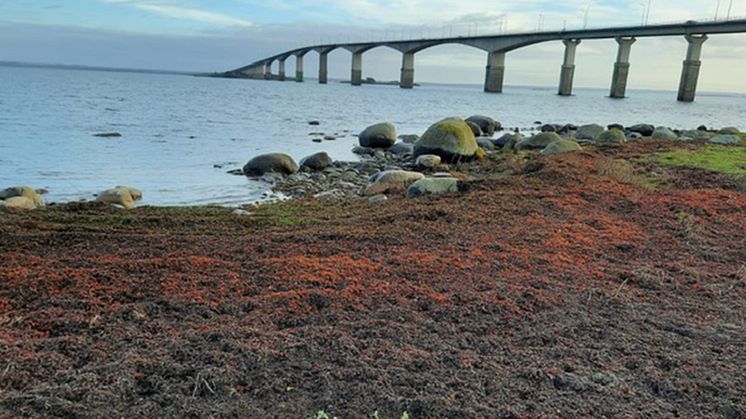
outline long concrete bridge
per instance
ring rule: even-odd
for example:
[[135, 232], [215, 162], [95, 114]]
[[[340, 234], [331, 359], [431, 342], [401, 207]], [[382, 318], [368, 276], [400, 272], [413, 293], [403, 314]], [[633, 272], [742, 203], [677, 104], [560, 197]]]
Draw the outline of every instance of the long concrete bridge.
[[[708, 35], [746, 32], [746, 19], [722, 21], [690, 21], [683, 23], [594, 29], [554, 31], [461, 37], [317, 45], [299, 48], [259, 60], [250, 65], [222, 74], [231, 77], [286, 80], [285, 67], [286, 60], [293, 56], [296, 60], [295, 81], [300, 82], [304, 80], [303, 60], [305, 55], [314, 50], [319, 54], [319, 83], [326, 84], [328, 79], [328, 54], [339, 47], [352, 52], [351, 84], [358, 87], [363, 83], [362, 70], [364, 53], [378, 47], [388, 47], [403, 53], [401, 72], [400, 87], [410, 88], [414, 87], [415, 54], [431, 47], [447, 44], [458, 44], [470, 46], [487, 52], [487, 61], [484, 92], [499, 93], [503, 91], [506, 54], [511, 51], [534, 44], [551, 41], [563, 41], [565, 49], [559, 84], [558, 95], [572, 96], [576, 49], [582, 40], [605, 39], [615, 39], [618, 44], [618, 52], [612, 75], [610, 97], [615, 98], [625, 97], [630, 64], [630, 50], [638, 37], [684, 36], [689, 46], [684, 60], [678, 93], [678, 101], [691, 102], [695, 98], [701, 62], [701, 52]], [[275, 77], [270, 71], [275, 60], [279, 62], [279, 74]]]

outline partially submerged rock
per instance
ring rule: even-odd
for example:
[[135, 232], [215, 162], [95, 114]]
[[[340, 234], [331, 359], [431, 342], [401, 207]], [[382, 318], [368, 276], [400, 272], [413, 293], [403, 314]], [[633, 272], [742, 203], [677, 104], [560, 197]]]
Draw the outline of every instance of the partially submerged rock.
[[407, 189], [407, 195], [409, 198], [413, 198], [425, 195], [431, 195], [458, 192], [458, 181], [456, 178], [448, 177], [442, 177], [440, 178], [427, 178], [416, 181]]
[[368, 127], [359, 134], [359, 143], [361, 147], [380, 148], [388, 148], [395, 144], [397, 138], [396, 129], [394, 125], [390, 123], [380, 123]]
[[122, 134], [117, 132], [105, 132], [103, 133], [99, 133], [93, 134], [94, 137], [105, 138], [118, 138], [122, 137]]
[[295, 161], [289, 155], [281, 153], [271, 153], [257, 156], [252, 159], [243, 167], [243, 171], [246, 176], [261, 176], [270, 172], [285, 174], [293, 174], [298, 172], [299, 168]]
[[434, 154], [439, 156], [444, 160], [448, 162], [453, 162], [475, 158], [478, 148], [475, 136], [465, 121], [459, 118], [448, 118], [438, 122], [431, 126], [415, 144], [414, 149], [414, 153], [415, 157], [427, 154]]
[[374, 176], [367, 188], [365, 190], [365, 195], [370, 196], [388, 193], [392, 191], [405, 190], [413, 183], [416, 181], [424, 178], [423, 173], [400, 170], [392, 170], [382, 172]]
[[560, 140], [552, 143], [545, 147], [541, 152], [542, 155], [547, 155], [560, 154], [564, 153], [581, 151], [582, 149], [580, 145], [576, 142], [571, 140]]
[[312, 155], [308, 156], [301, 160], [300, 165], [301, 168], [307, 168], [314, 171], [318, 171], [323, 170], [328, 167], [332, 165], [333, 161], [329, 154], [325, 152], [319, 152]]

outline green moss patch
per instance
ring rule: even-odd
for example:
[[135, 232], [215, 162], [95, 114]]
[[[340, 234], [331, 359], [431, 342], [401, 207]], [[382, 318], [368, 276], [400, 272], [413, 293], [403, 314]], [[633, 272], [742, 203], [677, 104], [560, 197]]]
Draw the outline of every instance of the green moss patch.
[[746, 175], [746, 147], [709, 145], [703, 148], [694, 150], [686, 149], [681, 149], [659, 154], [655, 157], [655, 161], [661, 165], [694, 168], [734, 175]]

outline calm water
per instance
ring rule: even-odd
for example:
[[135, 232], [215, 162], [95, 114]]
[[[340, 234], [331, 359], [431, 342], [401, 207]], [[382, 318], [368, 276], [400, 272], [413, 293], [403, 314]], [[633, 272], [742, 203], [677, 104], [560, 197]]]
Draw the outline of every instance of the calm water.
[[[228, 205], [257, 201], [268, 185], [224, 173], [229, 169], [240, 167], [254, 155], [276, 151], [287, 152], [297, 159], [324, 149], [337, 159], [355, 159], [350, 151], [357, 139], [351, 135], [376, 122], [392, 121], [402, 134], [421, 134], [432, 122], [448, 116], [466, 116], [478, 113], [491, 115], [509, 127], [532, 127], [535, 120], [557, 123], [651, 123], [691, 129], [699, 125], [746, 127], [746, 95], [701, 94], [693, 105], [677, 103], [673, 92], [629, 91], [630, 98], [622, 101], [605, 98], [606, 90], [576, 89], [576, 97], [564, 98], [555, 95], [555, 88], [508, 87], [503, 95], [483, 94], [478, 86], [425, 86], [409, 91], [387, 86], [354, 87], [337, 83], [321, 86], [310, 80], [303, 83], [215, 79], [178, 76], [0, 67], [0, 186], [26, 184], [49, 189], [47, 200], [58, 202], [89, 198], [96, 192], [121, 184], [143, 188], [145, 204], [172, 205], [219, 203]], [[311, 132], [350, 134], [335, 141], [312, 142]], [[93, 138], [94, 132], [122, 132], [122, 139]], [[320, 120], [321, 126], [308, 126], [309, 120]]]

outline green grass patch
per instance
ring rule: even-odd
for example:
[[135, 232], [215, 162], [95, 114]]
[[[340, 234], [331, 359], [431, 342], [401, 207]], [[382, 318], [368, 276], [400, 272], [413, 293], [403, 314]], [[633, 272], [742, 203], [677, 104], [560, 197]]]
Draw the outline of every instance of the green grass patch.
[[659, 164], [667, 166], [683, 167], [694, 168], [733, 175], [746, 175], [746, 147], [713, 145], [709, 145], [703, 148], [694, 150], [686, 149], [676, 150], [660, 154], [655, 157], [655, 161]]

